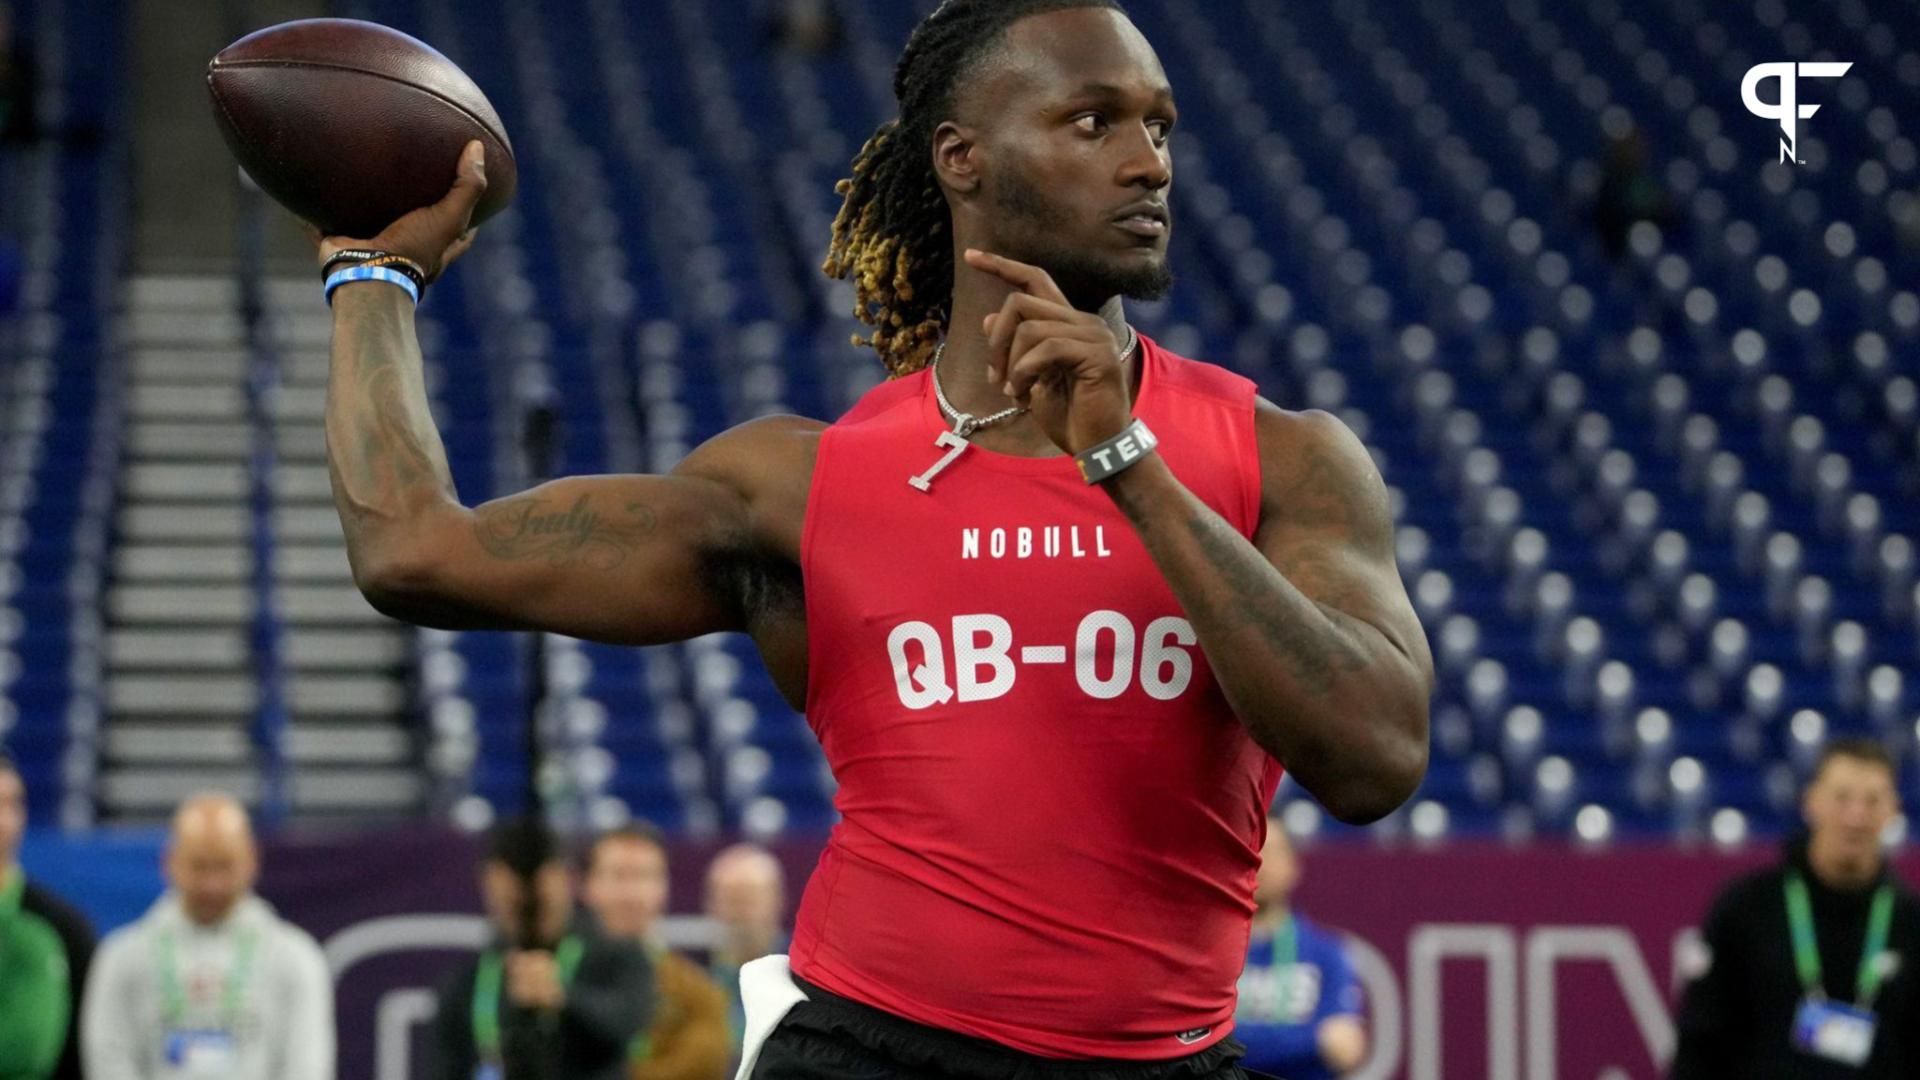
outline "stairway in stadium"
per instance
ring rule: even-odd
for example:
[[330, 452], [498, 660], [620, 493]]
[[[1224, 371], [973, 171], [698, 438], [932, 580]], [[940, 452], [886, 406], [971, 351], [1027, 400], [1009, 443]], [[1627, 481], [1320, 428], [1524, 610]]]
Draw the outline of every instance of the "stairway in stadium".
[[235, 281], [227, 277], [144, 276], [128, 282], [124, 316], [128, 419], [107, 608], [107, 694], [100, 791], [103, 818], [152, 820], [192, 791], [215, 786], [300, 819], [386, 817], [414, 812], [423, 797], [415, 741], [408, 726], [410, 631], [373, 611], [354, 588], [328, 484], [323, 433], [328, 322], [306, 278], [266, 285], [258, 333], [250, 331]]

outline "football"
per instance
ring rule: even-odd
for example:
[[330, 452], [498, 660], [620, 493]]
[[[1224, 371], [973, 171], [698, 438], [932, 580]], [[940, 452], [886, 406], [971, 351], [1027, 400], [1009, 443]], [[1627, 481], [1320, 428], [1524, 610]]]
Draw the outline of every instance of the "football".
[[208, 65], [208, 87], [222, 134], [241, 166], [257, 185], [296, 215], [330, 235], [369, 239], [406, 212], [438, 201], [453, 183], [461, 150], [473, 138], [485, 144], [488, 188], [472, 216], [476, 225], [501, 210], [511, 200], [517, 180], [514, 156], [503, 124], [480, 88], [455, 64], [425, 43], [391, 28], [359, 20], [327, 18], [284, 23], [249, 34], [222, 50]]

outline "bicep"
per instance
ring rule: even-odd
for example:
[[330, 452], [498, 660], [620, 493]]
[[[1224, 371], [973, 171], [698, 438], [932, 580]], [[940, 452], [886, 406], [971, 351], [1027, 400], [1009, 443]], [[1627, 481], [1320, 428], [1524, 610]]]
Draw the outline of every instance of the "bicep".
[[1338, 419], [1318, 411], [1290, 416], [1265, 405], [1259, 419], [1263, 482], [1261, 519], [1253, 543], [1299, 591], [1324, 609], [1339, 613], [1379, 633], [1429, 681], [1432, 677], [1432, 662], [1425, 635], [1401, 579], [1395, 559], [1393, 522], [1384, 481], [1362, 442]]

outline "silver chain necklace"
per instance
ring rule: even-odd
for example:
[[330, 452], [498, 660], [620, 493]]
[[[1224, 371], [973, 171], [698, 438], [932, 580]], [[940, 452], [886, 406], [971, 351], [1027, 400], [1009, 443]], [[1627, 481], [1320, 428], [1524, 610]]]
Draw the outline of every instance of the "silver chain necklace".
[[[937, 447], [947, 449], [947, 454], [924, 473], [909, 478], [910, 485], [923, 492], [930, 492], [932, 480], [949, 466], [971, 445], [969, 440], [974, 433], [1022, 415], [1030, 411], [1028, 406], [1014, 406], [983, 418], [961, 412], [946, 398], [937, 371], [947, 345], [943, 340], [930, 365], [930, 378], [938, 405], [944, 417], [954, 425], [953, 430], [942, 432], [936, 443]], [[1140, 341], [1137, 331], [1128, 324], [1128, 343], [1120, 354], [1123, 365], [1132, 359]]]

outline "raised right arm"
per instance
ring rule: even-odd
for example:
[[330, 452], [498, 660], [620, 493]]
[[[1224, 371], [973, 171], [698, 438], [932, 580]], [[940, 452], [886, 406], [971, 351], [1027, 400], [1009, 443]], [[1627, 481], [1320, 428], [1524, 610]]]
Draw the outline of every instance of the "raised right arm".
[[737, 584], [741, 563], [757, 558], [756, 488], [781, 483], [765, 473], [801, 459], [803, 446], [820, 425], [796, 418], [768, 418], [728, 432], [696, 450], [671, 475], [570, 477], [469, 510], [458, 501], [428, 405], [411, 302], [392, 285], [369, 282], [344, 285], [335, 294], [332, 364], [326, 418], [329, 467], [356, 583], [376, 609], [407, 622], [448, 629], [541, 629], [601, 641], [646, 645], [747, 627]]
[[[449, 629], [537, 629], [617, 643], [651, 644], [746, 627], [754, 564], [768, 557], [763, 540], [769, 515], [790, 526], [805, 503], [804, 465], [820, 424], [791, 417], [767, 418], [727, 432], [690, 454], [669, 476], [572, 477], [471, 509], [460, 504], [428, 405], [412, 304], [400, 289], [382, 282], [356, 282], [336, 289], [326, 428], [329, 471], [356, 584], [378, 610], [411, 623]], [[372, 240], [316, 237], [322, 260], [343, 247], [377, 249], [407, 256], [435, 276], [472, 242], [468, 222], [486, 182], [479, 142], [468, 144], [446, 198], [403, 216]]]

